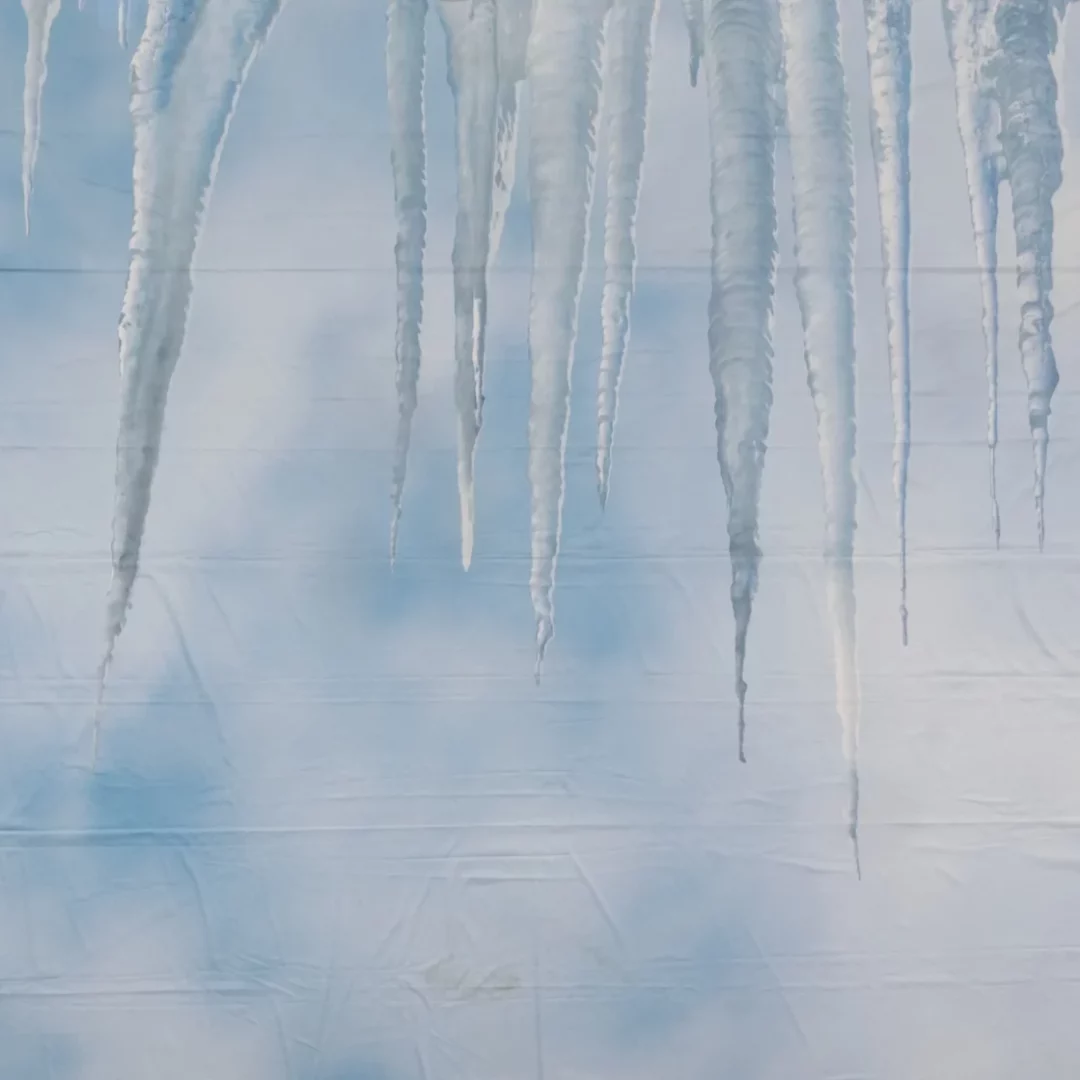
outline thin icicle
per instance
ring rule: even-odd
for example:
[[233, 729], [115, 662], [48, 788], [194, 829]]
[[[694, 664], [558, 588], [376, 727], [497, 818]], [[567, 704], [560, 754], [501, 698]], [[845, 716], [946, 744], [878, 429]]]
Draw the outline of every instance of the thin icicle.
[[448, 77], [456, 108], [458, 199], [456, 230], [453, 255], [455, 310], [455, 400], [458, 417], [458, 481], [461, 525], [462, 565], [468, 570], [472, 557], [475, 511], [474, 469], [476, 444], [482, 420], [483, 383], [487, 306], [487, 267], [492, 226], [493, 186], [495, 181], [496, 117], [498, 97], [497, 20], [495, 0], [441, 0], [440, 11], [447, 37]]
[[602, 299], [602, 352], [598, 384], [597, 482], [601, 507], [606, 505], [609, 487], [612, 450], [620, 384], [630, 328], [630, 302], [633, 290], [636, 258], [635, 229], [645, 152], [649, 79], [658, 0], [613, 0], [606, 36], [606, 67], [603, 78], [605, 123], [608, 162], [604, 252], [605, 272]]
[[684, 17], [689, 37], [690, 52], [689, 69], [691, 86], [696, 88], [704, 47], [705, 25], [705, 0], [682, 0]]
[[21, 0], [26, 17], [28, 34], [25, 68], [23, 106], [24, 130], [22, 153], [22, 183], [25, 229], [28, 236], [30, 229], [30, 206], [40, 141], [43, 92], [47, 75], [47, 56], [52, 25], [60, 10], [62, 0]]
[[120, 47], [126, 50], [128, 46], [128, 30], [130, 14], [129, 0], [118, 0], [118, 9], [117, 13], [118, 21], [118, 40]]
[[910, 232], [910, 167], [909, 134], [911, 87], [911, 0], [864, 0], [871, 92], [872, 137], [881, 227], [888, 330], [888, 351], [894, 424], [893, 480], [897, 503], [901, 574], [900, 614], [903, 644], [908, 642], [907, 574], [907, 493], [910, 450], [910, 317], [909, 292]]
[[397, 228], [395, 251], [397, 303], [395, 361], [398, 419], [392, 474], [390, 549], [391, 566], [395, 560], [413, 417], [417, 406], [417, 389], [421, 359], [420, 336], [423, 306], [423, 261], [426, 238], [426, 166], [424, 116], [425, 36], [427, 0], [389, 0], [387, 23], [387, 81]]
[[853, 272], [854, 232], [854, 175], [848, 105], [841, 58], [837, 0], [780, 0], [787, 88], [786, 101], [793, 179], [797, 293], [802, 317], [808, 381], [815, 408], [824, 488], [826, 581], [832, 627], [837, 703], [850, 782], [849, 831], [857, 853], [858, 797], [857, 755], [859, 730], [860, 695], [857, 665], [853, 560], [856, 498], [855, 463], [855, 320]]
[[498, 69], [499, 87], [496, 120], [496, 144], [491, 227], [489, 247], [489, 266], [495, 262], [501, 243], [503, 229], [515, 182], [520, 89], [526, 74], [527, 49], [531, 24], [533, 0], [497, 0], [498, 42]]
[[561, 524], [570, 384], [595, 169], [597, 120], [601, 82], [600, 65], [607, 0], [539, 0], [529, 47], [529, 73], [532, 97], [530, 162], [533, 229], [533, 263], [529, 331], [532, 378], [529, 431], [532, 559], [530, 590], [537, 623], [537, 673], [554, 630], [553, 593]]
[[1000, 546], [1000, 516], [996, 478], [996, 450], [998, 438], [998, 344], [999, 310], [997, 272], [997, 238], [999, 184], [999, 128], [992, 101], [981, 87], [980, 76], [984, 50], [989, 0], [943, 0], [943, 13], [955, 81], [958, 125], [964, 156], [976, 256], [980, 282], [988, 391], [987, 439], [988, 444], [992, 524], [996, 546]]
[[119, 332], [121, 384], [121, 415], [118, 441], [112, 548], [112, 580], [108, 594], [105, 650], [99, 673], [99, 697], [131, 599], [159, 452], [168, 388], [182, 347], [191, 289], [191, 266], [203, 215], [239, 92], [252, 62], [281, 7], [282, 0], [151, 0], [146, 28], [132, 64], [132, 110], [135, 139], [133, 180], [134, 214], [130, 266]]
[[746, 642], [759, 568], [758, 522], [760, 493], [772, 400], [772, 321], [777, 249], [775, 184], [776, 101], [780, 46], [774, 14], [761, 0], [708, 0], [704, 48], [708, 92], [711, 157], [712, 287], [709, 311], [710, 370], [714, 384], [718, 458], [727, 501], [732, 603], [735, 622], [735, 687], [739, 705], [738, 742], [740, 760], [744, 761], [746, 683], [744, 677]]
[[1001, 115], [1001, 145], [1011, 193], [1018, 262], [1017, 280], [1021, 306], [1019, 347], [1028, 390], [1028, 409], [1035, 461], [1034, 494], [1038, 542], [1041, 551], [1045, 539], [1044, 499], [1050, 401], [1059, 379], [1051, 337], [1052, 316], [1053, 199], [1062, 181], [1063, 146], [1057, 111], [1057, 86], [1051, 61], [1059, 39], [1059, 24], [1065, 13], [1065, 0], [996, 0], [992, 10], [991, 40], [983, 73]]

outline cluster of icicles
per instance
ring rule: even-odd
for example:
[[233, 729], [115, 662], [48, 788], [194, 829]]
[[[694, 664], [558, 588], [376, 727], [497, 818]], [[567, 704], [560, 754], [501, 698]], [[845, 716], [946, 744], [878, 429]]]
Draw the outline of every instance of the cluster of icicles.
[[[711, 153], [712, 279], [708, 335], [719, 461], [728, 510], [740, 758], [743, 752], [745, 647], [759, 571], [758, 516], [772, 394], [772, 322], [777, 256], [775, 145], [780, 124], [790, 137], [797, 269], [795, 281], [824, 482], [825, 562], [843, 750], [850, 777], [849, 825], [857, 856], [859, 687], [856, 660], [853, 554], [856, 503], [855, 436], [854, 173], [847, 93], [841, 60], [838, 0], [682, 0], [689, 35], [691, 83], [705, 70]], [[470, 565], [474, 527], [474, 461], [482, 418], [488, 269], [495, 259], [513, 187], [521, 90], [527, 82], [532, 105], [528, 154], [533, 241], [529, 343], [532, 371], [529, 441], [532, 564], [530, 586], [537, 624], [537, 671], [554, 630], [553, 594], [561, 525], [571, 375], [601, 121], [608, 150], [596, 465], [600, 501], [607, 496], [635, 265], [635, 221], [645, 153], [650, 67], [659, 0], [434, 0], [445, 32], [456, 115], [458, 193], [453, 272], [462, 562]], [[135, 130], [134, 215], [130, 268], [120, 328], [122, 402], [102, 688], [130, 604], [162, 432], [168, 386], [182, 347], [191, 286], [190, 270], [204, 209], [243, 80], [285, 0], [149, 0], [146, 24], [133, 60], [131, 109]], [[993, 529], [1000, 535], [994, 476], [998, 320], [996, 238], [999, 183], [1009, 181], [1016, 232], [1021, 319], [1019, 339], [1035, 458], [1035, 501], [1040, 545], [1050, 399], [1058, 379], [1051, 341], [1052, 200], [1061, 182], [1062, 147], [1054, 63], [1067, 0], [943, 0], [984, 308]], [[900, 542], [902, 628], [906, 642], [906, 490], [910, 440], [909, 141], [911, 0], [864, 0], [895, 430], [894, 471]], [[392, 478], [391, 559], [396, 546], [419, 373], [426, 215], [424, 101], [427, 0], [388, 0], [387, 73], [398, 234], [396, 365], [399, 418]], [[28, 226], [49, 38], [61, 0], [22, 0], [28, 22], [23, 173]], [[119, 0], [119, 30], [124, 43], [129, 16], [127, 0]]]

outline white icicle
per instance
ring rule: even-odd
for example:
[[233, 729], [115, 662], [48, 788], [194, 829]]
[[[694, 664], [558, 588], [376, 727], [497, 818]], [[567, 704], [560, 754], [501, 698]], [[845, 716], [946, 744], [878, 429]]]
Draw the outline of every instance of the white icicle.
[[597, 117], [601, 82], [600, 65], [607, 0], [538, 0], [529, 50], [529, 75], [532, 95], [530, 161], [533, 232], [533, 267], [529, 329], [532, 382], [529, 429], [532, 559], [530, 590], [537, 622], [537, 677], [546, 646], [554, 633], [553, 594], [563, 505], [565, 450], [568, 426], [570, 383], [595, 171]]
[[909, 295], [910, 231], [910, 170], [909, 131], [911, 88], [911, 57], [910, 52], [911, 0], [864, 0], [870, 75], [872, 134], [880, 220], [888, 332], [888, 351], [894, 424], [893, 479], [897, 503], [901, 577], [901, 626], [904, 645], [908, 639], [907, 578], [907, 492], [910, 451], [910, 318]]
[[47, 75], [47, 56], [52, 25], [60, 10], [62, 0], [21, 0], [26, 17], [28, 34], [25, 67], [23, 104], [24, 130], [22, 153], [22, 183], [25, 229], [28, 236], [30, 228], [30, 205], [40, 140], [43, 93]]
[[486, 275], [492, 224], [493, 188], [495, 177], [496, 121], [498, 91], [496, 0], [440, 0], [440, 11], [447, 37], [448, 76], [456, 107], [458, 206], [453, 256], [455, 309], [455, 400], [458, 417], [458, 481], [461, 525], [462, 565], [468, 570], [472, 558], [475, 506], [474, 472], [476, 444], [482, 420], [484, 358], [487, 305]]
[[606, 59], [603, 87], [608, 170], [604, 254], [605, 272], [602, 299], [602, 352], [598, 381], [598, 414], [597, 479], [600, 504], [605, 507], [609, 488], [612, 447], [617, 413], [619, 388], [630, 331], [630, 301], [633, 293], [636, 256], [635, 229], [645, 152], [649, 78], [658, 0], [613, 0], [606, 35]]
[[118, 36], [118, 41], [121, 48], [126, 49], [128, 45], [129, 0], [118, 0], [117, 22]]
[[520, 88], [526, 75], [527, 49], [531, 25], [533, 0], [497, 0], [498, 44], [498, 72], [499, 86], [496, 122], [496, 142], [491, 227], [489, 249], [489, 265], [494, 263], [500, 247], [503, 229], [515, 182]]
[[991, 13], [990, 43], [983, 73], [1001, 115], [1001, 145], [1011, 193], [1018, 263], [1017, 277], [1021, 308], [1019, 339], [1021, 359], [1027, 383], [1029, 423], [1032, 435], [1035, 465], [1034, 495], [1039, 548], [1045, 543], [1044, 499], [1050, 401], [1059, 380], [1051, 336], [1052, 318], [1053, 199], [1062, 181], [1063, 146], [1057, 111], [1057, 86], [1051, 61], [1059, 36], [1059, 25], [1065, 11], [1065, 0], [995, 0]]
[[714, 384], [718, 458], [727, 501], [732, 605], [735, 622], [735, 685], [739, 706], [738, 731], [739, 758], [744, 761], [746, 638], [759, 574], [758, 511], [772, 397], [772, 321], [777, 249], [775, 185], [776, 100], [780, 47], [775, 16], [761, 0], [707, 0], [704, 51], [708, 95], [711, 156], [712, 288], [709, 310], [710, 370]]
[[696, 88], [704, 46], [705, 24], [704, 0], [682, 0], [684, 18], [689, 36], [690, 54], [689, 69], [691, 86]]
[[998, 340], [999, 312], [997, 270], [997, 233], [999, 186], [999, 132], [992, 102], [982, 89], [980, 77], [985, 41], [989, 0], [943, 0], [943, 12], [955, 82], [958, 125], [964, 155], [970, 208], [981, 291], [988, 391], [987, 439], [989, 455], [992, 524], [996, 545], [1000, 545], [1000, 517], [996, 479], [996, 449], [998, 438]]
[[398, 419], [392, 473], [390, 552], [391, 565], [395, 559], [413, 416], [417, 406], [417, 389], [421, 359], [420, 334], [423, 306], [423, 261], [426, 238], [426, 164], [424, 118], [425, 36], [427, 0], [389, 0], [387, 23], [387, 82], [397, 229], [395, 251], [397, 304], [395, 354], [395, 377], [398, 402]]
[[121, 394], [112, 549], [113, 574], [107, 602], [106, 648], [99, 672], [100, 696], [118, 635], [123, 630], [136, 576], [161, 440], [168, 387], [182, 347], [191, 288], [191, 265], [204, 212], [236, 102], [247, 71], [281, 7], [282, 0], [151, 0], [146, 28], [133, 60], [131, 105], [135, 139], [133, 180], [134, 214], [130, 266], [119, 331]]
[[808, 381], [817, 417], [825, 503], [827, 588], [832, 627], [838, 712], [843, 732], [842, 746], [850, 777], [849, 830], [858, 855], [858, 749], [860, 698], [857, 666], [853, 561], [856, 495], [855, 464], [855, 319], [853, 269], [854, 235], [854, 176], [848, 104], [841, 58], [837, 0], [780, 0], [787, 92], [787, 118], [792, 162], [797, 271], [796, 286], [802, 317]]

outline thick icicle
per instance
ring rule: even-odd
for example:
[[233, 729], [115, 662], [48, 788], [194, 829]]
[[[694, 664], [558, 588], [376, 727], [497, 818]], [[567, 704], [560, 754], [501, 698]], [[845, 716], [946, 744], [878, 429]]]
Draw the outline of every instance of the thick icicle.
[[992, 102], [982, 88], [980, 73], [985, 49], [989, 0], [943, 0], [943, 13], [951, 60], [954, 71], [958, 125], [964, 155], [970, 208], [981, 291], [988, 391], [987, 439], [988, 443], [992, 523], [996, 545], [1000, 545], [1000, 516], [996, 479], [996, 451], [998, 436], [998, 342], [999, 310], [997, 272], [997, 233], [999, 186], [999, 129]]
[[130, 266], [119, 331], [121, 396], [112, 545], [112, 578], [107, 605], [106, 647], [99, 673], [99, 698], [118, 636], [123, 629], [138, 568], [140, 548], [149, 507], [153, 477], [158, 458], [168, 389], [182, 346], [191, 289], [191, 265], [203, 215], [235, 105], [247, 71], [281, 7], [283, 0], [151, 0], [146, 27], [132, 64], [132, 110], [135, 138], [133, 182], [134, 216]]
[[856, 495], [855, 464], [855, 318], [853, 272], [854, 232], [854, 176], [848, 104], [841, 60], [837, 0], [780, 0], [787, 88], [786, 99], [793, 177], [797, 293], [802, 316], [808, 381], [815, 408], [824, 487], [826, 579], [833, 639], [837, 702], [850, 781], [849, 831], [858, 856], [858, 785], [857, 762], [860, 696], [857, 666], [853, 561]]
[[533, 0], [497, 0], [498, 42], [498, 73], [499, 85], [496, 121], [496, 140], [491, 229], [489, 247], [489, 266], [495, 261], [500, 246], [505, 219], [511, 199], [515, 178], [520, 87], [526, 75], [527, 49], [530, 31]]
[[475, 511], [474, 465], [476, 444], [482, 420], [483, 381], [487, 304], [487, 266], [492, 225], [493, 187], [495, 180], [496, 124], [498, 93], [497, 17], [495, 0], [441, 0], [440, 10], [447, 37], [448, 76], [456, 107], [458, 204], [453, 258], [455, 310], [455, 400], [458, 417], [458, 478], [463, 566], [468, 569], [472, 557]]
[[904, 645], [908, 639], [907, 578], [907, 492], [910, 451], [910, 325], [909, 286], [910, 236], [910, 170], [909, 131], [911, 88], [911, 0], [864, 0], [870, 75], [872, 135], [881, 230], [888, 333], [888, 351], [894, 424], [893, 479], [897, 505], [901, 575], [901, 628]]
[[595, 169], [597, 120], [601, 81], [600, 65], [607, 0], [541, 0], [535, 9], [528, 64], [532, 98], [530, 152], [533, 258], [529, 335], [532, 378], [529, 431], [532, 559], [530, 590], [537, 623], [537, 677], [546, 646], [554, 633], [553, 598], [556, 562], [561, 528], [570, 384]]
[[22, 153], [22, 184], [25, 228], [28, 236], [30, 228], [30, 205], [33, 189], [34, 175], [40, 142], [42, 99], [47, 73], [47, 56], [52, 25], [60, 10], [62, 0], [23, 0], [22, 5], [26, 16], [28, 35], [23, 98], [24, 130]]
[[605, 506], [609, 488], [612, 449], [620, 383], [630, 329], [630, 302], [633, 290], [636, 256], [635, 229], [645, 151], [649, 78], [658, 0], [613, 0], [606, 36], [606, 63], [603, 86], [608, 169], [604, 252], [605, 272], [602, 299], [602, 353], [598, 381], [598, 414], [597, 479], [601, 506]]
[[389, 0], [387, 23], [387, 81], [397, 228], [395, 251], [397, 300], [395, 362], [398, 418], [392, 474], [392, 506], [390, 540], [391, 565], [395, 559], [413, 416], [417, 406], [417, 389], [421, 358], [420, 337], [423, 303], [423, 261], [426, 238], [426, 205], [424, 106], [426, 0]]
[[1034, 493], [1039, 547], [1044, 547], [1044, 499], [1050, 401], [1059, 379], [1051, 337], [1052, 316], [1053, 199], [1062, 181], [1063, 146], [1057, 111], [1058, 90], [1052, 63], [1066, 4], [1065, 0], [996, 0], [992, 9], [991, 41], [983, 72], [1001, 116], [1001, 145], [1011, 193], [1018, 262], [1017, 278], [1021, 307], [1019, 347], [1028, 390], [1028, 409], [1035, 461]]
[[776, 97], [780, 47], [775, 16], [761, 0], [707, 0], [704, 46], [711, 146], [712, 288], [709, 310], [710, 369], [714, 384], [718, 458], [727, 501], [732, 603], [735, 622], [735, 686], [739, 704], [738, 741], [740, 760], [745, 761], [744, 748], [746, 682], [744, 676], [747, 632], [759, 573], [758, 511], [772, 397], [772, 320], [777, 248], [775, 186]]
[[705, 14], [704, 5], [707, 0], [682, 0], [684, 17], [689, 37], [690, 52], [689, 69], [691, 86], [696, 88], [704, 47], [705, 23]]

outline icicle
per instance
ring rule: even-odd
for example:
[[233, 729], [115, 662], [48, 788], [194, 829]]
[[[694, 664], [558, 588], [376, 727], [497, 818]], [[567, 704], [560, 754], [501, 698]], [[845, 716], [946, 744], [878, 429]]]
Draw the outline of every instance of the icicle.
[[529, 50], [529, 74], [532, 98], [530, 163], [533, 230], [533, 264], [529, 332], [532, 379], [529, 431], [529, 470], [532, 498], [532, 561], [530, 590], [537, 622], [537, 678], [544, 651], [554, 632], [553, 593], [562, 514], [565, 448], [569, 417], [569, 393], [595, 168], [597, 118], [601, 85], [600, 64], [607, 0], [541, 0], [536, 8]]
[[489, 265], [494, 263], [500, 247], [505, 218], [510, 203], [515, 180], [520, 86], [526, 75], [527, 49], [531, 24], [532, 0], [497, 0], [499, 92], [496, 119], [496, 141], [491, 230], [489, 246]]
[[62, 0], [23, 0], [22, 5], [26, 16], [28, 35], [23, 98], [24, 132], [22, 155], [22, 182], [25, 230], [28, 236], [30, 229], [30, 205], [40, 140], [43, 91], [47, 75], [47, 56], [52, 25], [60, 10]]
[[612, 449], [620, 383], [630, 329], [629, 313], [636, 259], [635, 228], [645, 151], [649, 78], [657, 9], [657, 0], [614, 0], [606, 34], [606, 69], [603, 77], [605, 124], [608, 163], [604, 253], [605, 271], [602, 301], [602, 356], [599, 372], [597, 470], [598, 492], [602, 508], [606, 505], [609, 487]]
[[740, 760], [744, 761], [745, 687], [744, 673], [747, 633], [759, 574], [758, 511], [772, 397], [772, 320], [777, 248], [775, 188], [776, 99], [780, 48], [775, 17], [761, 0], [707, 0], [704, 46], [711, 146], [712, 288], [709, 310], [710, 369], [714, 383], [718, 458], [727, 501], [732, 603], [735, 622], [735, 685], [739, 706], [738, 741]]
[[123, 629], [138, 568], [140, 550], [160, 446], [168, 386], [182, 347], [191, 288], [191, 265], [203, 215], [235, 105], [247, 71], [281, 7], [281, 0], [151, 0], [146, 29], [133, 61], [131, 108], [135, 131], [134, 212], [130, 267], [120, 326], [121, 415], [118, 442], [112, 549], [113, 575], [108, 597], [105, 653], [99, 671], [99, 688], [103, 687], [118, 635]]
[[872, 134], [881, 229], [888, 330], [888, 348], [894, 424], [893, 479], [897, 503], [901, 574], [901, 626], [904, 645], [908, 639], [907, 578], [907, 491], [910, 450], [910, 327], [909, 298], [910, 224], [910, 174], [909, 129], [911, 88], [910, 32], [911, 28], [911, 0], [864, 0], [870, 74]]
[[819, 449], [823, 473], [826, 526], [826, 582], [832, 626], [838, 714], [842, 724], [844, 756], [850, 771], [850, 832], [857, 851], [859, 688], [857, 665], [853, 563], [856, 494], [855, 469], [855, 318], [853, 286], [854, 217], [854, 176], [848, 105], [841, 60], [837, 0], [780, 0], [787, 88], [786, 101], [792, 163], [797, 272], [796, 285], [802, 317], [808, 381], [817, 416]]
[[691, 86], [696, 88], [701, 60], [703, 55], [705, 28], [704, 0], [682, 0], [684, 18], [689, 36], [690, 52], [689, 70]]
[[462, 564], [468, 570], [472, 556], [475, 506], [474, 473], [476, 444], [482, 420], [483, 380], [487, 298], [486, 274], [492, 225], [493, 186], [495, 179], [496, 121], [498, 94], [496, 0], [441, 0], [440, 11], [447, 37], [448, 75], [457, 115], [458, 207], [453, 255], [455, 310], [455, 400], [458, 417], [458, 481], [461, 522]]
[[998, 435], [998, 333], [997, 232], [999, 181], [998, 167], [999, 133], [992, 102], [979, 85], [989, 0], [943, 0], [943, 13], [955, 80], [958, 126], [964, 155], [970, 208], [981, 290], [988, 393], [987, 437], [989, 461], [992, 523], [996, 546], [1000, 546], [1000, 516], [996, 479], [996, 450]]
[[118, 40], [120, 47], [126, 50], [128, 46], [128, 28], [130, 15], [129, 12], [129, 0], [118, 0]]
[[417, 388], [421, 358], [420, 337], [423, 303], [423, 261], [426, 238], [426, 201], [424, 117], [425, 27], [428, 0], [390, 0], [387, 21], [387, 77], [397, 228], [395, 255], [397, 286], [397, 315], [395, 359], [398, 418], [392, 476], [392, 506], [390, 544], [391, 566], [395, 559], [413, 416], [417, 406]]
[[983, 73], [1001, 115], [1001, 145], [1011, 192], [1018, 262], [1018, 288], [1021, 304], [1019, 341], [1022, 364], [1027, 382], [1029, 422], [1032, 435], [1035, 464], [1034, 494], [1039, 548], [1044, 546], [1044, 495], [1050, 401], [1059, 379], [1051, 338], [1052, 304], [1053, 199], [1062, 181], [1063, 143], [1057, 115], [1057, 86], [1051, 61], [1058, 40], [1059, 22], [1064, 17], [1065, 0], [997, 0], [992, 8], [992, 34]]

